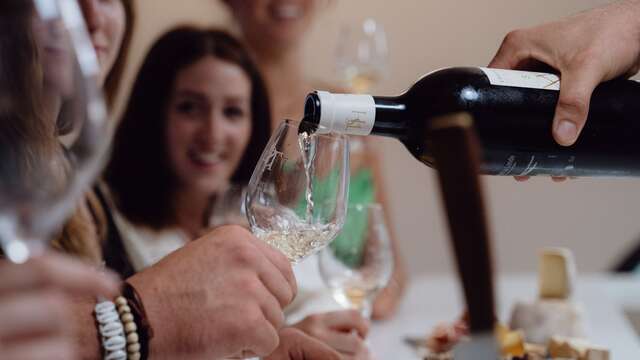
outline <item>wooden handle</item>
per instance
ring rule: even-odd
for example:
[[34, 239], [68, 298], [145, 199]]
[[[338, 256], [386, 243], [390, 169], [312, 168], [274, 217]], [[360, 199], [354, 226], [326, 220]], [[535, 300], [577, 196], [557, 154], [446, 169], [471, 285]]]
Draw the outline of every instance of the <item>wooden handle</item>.
[[493, 331], [495, 320], [494, 291], [492, 261], [486, 211], [483, 200], [483, 193], [479, 177], [480, 150], [475, 133], [471, 116], [465, 112], [430, 119], [427, 136], [434, 156], [435, 166], [438, 171], [440, 188], [448, 219], [449, 229], [458, 270], [461, 279], [468, 310], [470, 331], [474, 333], [484, 333]]

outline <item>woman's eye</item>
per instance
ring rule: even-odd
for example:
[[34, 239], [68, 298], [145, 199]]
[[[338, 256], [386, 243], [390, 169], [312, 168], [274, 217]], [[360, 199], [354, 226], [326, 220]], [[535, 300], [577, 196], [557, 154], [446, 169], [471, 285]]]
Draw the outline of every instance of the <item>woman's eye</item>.
[[190, 115], [194, 114], [198, 111], [198, 107], [199, 107], [195, 102], [191, 101], [183, 101], [177, 103], [176, 108], [177, 112], [183, 114]]
[[243, 117], [245, 112], [242, 108], [234, 106], [229, 106], [224, 109], [224, 112], [225, 116], [230, 118], [235, 119]]

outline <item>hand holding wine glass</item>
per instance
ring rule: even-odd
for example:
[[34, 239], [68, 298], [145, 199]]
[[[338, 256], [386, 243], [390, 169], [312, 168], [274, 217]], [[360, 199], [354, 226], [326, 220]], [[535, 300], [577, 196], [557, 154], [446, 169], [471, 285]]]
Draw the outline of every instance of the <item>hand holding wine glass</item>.
[[313, 135], [299, 134], [298, 123], [288, 120], [281, 124], [272, 137], [262, 155], [250, 181], [246, 199], [246, 210], [252, 232], [259, 238], [284, 253], [292, 263], [296, 263], [321, 249], [333, 240], [341, 229], [345, 218], [349, 173], [348, 140], [345, 135]]

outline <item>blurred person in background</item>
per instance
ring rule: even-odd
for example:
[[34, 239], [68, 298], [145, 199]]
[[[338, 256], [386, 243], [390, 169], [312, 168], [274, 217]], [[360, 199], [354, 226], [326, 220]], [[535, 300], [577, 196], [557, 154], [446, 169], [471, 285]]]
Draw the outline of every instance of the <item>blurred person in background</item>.
[[[238, 28], [244, 41], [254, 58], [265, 79], [272, 106], [271, 127], [275, 128], [283, 119], [301, 120], [303, 116], [303, 106], [307, 94], [317, 88], [337, 92], [350, 92], [349, 89], [339, 89], [329, 84], [320, 82], [309, 77], [303, 61], [304, 41], [323, 10], [331, 5], [334, 1], [306, 0], [285, 1], [277, 0], [223, 0], [230, 10], [234, 21], [234, 26]], [[380, 159], [375, 150], [375, 145], [368, 140], [351, 136], [351, 178], [349, 192], [349, 204], [367, 204], [375, 202], [383, 204], [387, 214], [391, 213], [386, 200], [386, 192], [380, 167]], [[396, 238], [391, 230], [395, 268], [389, 285], [380, 292], [374, 304], [372, 318], [383, 319], [392, 315], [400, 302], [406, 283], [405, 265]], [[298, 265], [295, 269], [301, 291], [310, 297], [326, 291], [317, 269], [317, 255]], [[356, 226], [346, 226], [337, 239], [333, 241], [332, 246], [340, 246], [341, 242], [356, 241], [363, 238]], [[391, 221], [387, 218], [387, 224], [393, 229]]]
[[269, 135], [269, 103], [261, 77], [242, 46], [234, 39], [222, 31], [179, 28], [168, 32], [158, 39], [147, 55], [135, 81], [127, 106], [114, 139], [114, 150], [105, 174], [105, 179], [115, 207], [114, 218], [120, 229], [121, 240], [135, 272], [153, 264], [172, 251], [197, 238], [207, 231], [207, 209], [213, 198], [230, 184], [247, 184]]

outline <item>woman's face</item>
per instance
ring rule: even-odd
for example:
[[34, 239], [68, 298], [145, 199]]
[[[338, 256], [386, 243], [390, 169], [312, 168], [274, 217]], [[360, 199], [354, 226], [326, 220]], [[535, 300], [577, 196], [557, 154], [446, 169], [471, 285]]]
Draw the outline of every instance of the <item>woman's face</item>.
[[106, 77], [116, 61], [126, 30], [126, 14], [122, 0], [79, 0], [83, 13], [90, 34], [91, 40], [97, 55], [101, 70], [100, 79], [100, 85], [104, 83]]
[[248, 144], [252, 128], [251, 99], [252, 84], [244, 70], [235, 64], [220, 60], [212, 56], [207, 56], [178, 72], [171, 97], [168, 105], [166, 133], [168, 158], [171, 167], [182, 188], [187, 188], [209, 194], [217, 191], [227, 184], [238, 165]]
[[267, 41], [275, 47], [279, 48], [297, 45], [310, 27], [316, 12], [318, 0], [227, 0], [235, 17], [242, 29], [244, 36], [251, 41]]

